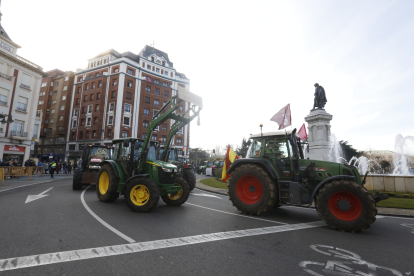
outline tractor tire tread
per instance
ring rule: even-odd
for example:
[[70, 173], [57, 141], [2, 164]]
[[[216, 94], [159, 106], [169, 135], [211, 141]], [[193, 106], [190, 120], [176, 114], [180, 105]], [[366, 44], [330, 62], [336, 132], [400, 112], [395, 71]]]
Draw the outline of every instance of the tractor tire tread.
[[[117, 178], [113, 170], [112, 166], [108, 164], [104, 164], [99, 171], [96, 186], [96, 191], [98, 198], [101, 202], [105, 202], [108, 203], [116, 201], [119, 196], [119, 194], [117, 190], [119, 183], [119, 178]], [[105, 171], [108, 173], [109, 181], [109, 185], [108, 190], [104, 195], [100, 193], [99, 186], [99, 181], [101, 173]]]
[[176, 200], [174, 200], [170, 199], [167, 195], [161, 196], [162, 200], [168, 205], [173, 206], [180, 206], [185, 203], [188, 199], [189, 198], [190, 190], [189, 186], [185, 180], [185, 179], [178, 177], [176, 177], [175, 182], [179, 184], [182, 188], [183, 189], [183, 193], [181, 197]]
[[82, 188], [82, 178], [83, 172], [82, 168], [79, 167], [74, 170], [73, 184], [72, 186], [73, 190], [81, 190]]
[[183, 177], [184, 179], [187, 183], [189, 187], [190, 191], [191, 191], [195, 188], [196, 184], [196, 176], [193, 170], [191, 169], [184, 169], [183, 172]]

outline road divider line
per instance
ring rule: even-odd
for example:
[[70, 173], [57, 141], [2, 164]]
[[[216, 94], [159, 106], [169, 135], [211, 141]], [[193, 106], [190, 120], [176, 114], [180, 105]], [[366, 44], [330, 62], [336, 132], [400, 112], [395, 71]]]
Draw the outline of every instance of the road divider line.
[[35, 255], [4, 259], [0, 259], [0, 272], [5, 271], [52, 264], [98, 258], [127, 254], [136, 253], [160, 249], [170, 248], [224, 240], [254, 236], [284, 232], [320, 227], [326, 224], [318, 220], [318, 222], [295, 224], [243, 230], [207, 234], [177, 238], [151, 241], [93, 248], [69, 251]]
[[210, 208], [194, 204], [186, 202], [185, 204], [187, 204], [198, 207], [210, 210], [227, 214], [237, 216], [243, 217], [251, 219], [259, 220], [268, 222], [281, 224], [286, 225], [288, 225], [288, 223], [286, 223], [275, 221], [263, 219], [255, 217], [238, 214], [227, 212]]
[[52, 180], [49, 181], [46, 181], [34, 183], [29, 184], [21, 186], [8, 189], [4, 190], [1, 190], [0, 192], [3, 192], [15, 189], [24, 187], [43, 183], [48, 183], [54, 181]]
[[81, 201], [86, 210], [99, 222], [104, 226], [122, 238], [131, 243], [135, 243], [136, 241], [122, 233], [107, 223], [98, 216], [89, 208], [84, 199], [84, 197], [85, 191], [91, 186], [89, 186], [82, 192], [81, 197]]

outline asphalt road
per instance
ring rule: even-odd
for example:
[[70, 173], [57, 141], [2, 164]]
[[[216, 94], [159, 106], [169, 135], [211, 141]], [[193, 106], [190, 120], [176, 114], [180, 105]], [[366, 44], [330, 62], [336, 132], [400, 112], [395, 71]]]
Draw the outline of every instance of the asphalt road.
[[[343, 233], [329, 228], [321, 222], [315, 210], [295, 207], [282, 207], [258, 217], [245, 216], [238, 213], [227, 197], [195, 189], [186, 203], [179, 207], [168, 206], [161, 201], [150, 213], [141, 214], [129, 211], [122, 196], [115, 203], [107, 204], [97, 201], [94, 185], [81, 191], [72, 191], [70, 179], [62, 178], [16, 189], [0, 190], [0, 274], [9, 275], [407, 275], [414, 274], [414, 264], [411, 259], [414, 254], [414, 220], [409, 218], [379, 217], [370, 229], [358, 234]], [[34, 200], [26, 203], [30, 194]]]

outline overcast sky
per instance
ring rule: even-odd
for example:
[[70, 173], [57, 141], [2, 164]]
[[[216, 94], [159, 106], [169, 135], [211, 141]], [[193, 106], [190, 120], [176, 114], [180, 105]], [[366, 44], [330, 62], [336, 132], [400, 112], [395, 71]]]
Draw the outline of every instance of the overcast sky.
[[22, 47], [17, 54], [42, 66], [45, 71], [56, 68], [73, 71], [87, 66], [87, 60], [105, 50], [112, 48], [120, 52], [129, 51], [136, 53], [155, 40], [155, 47], [167, 53], [176, 68], [190, 79], [190, 90], [203, 97], [204, 109], [201, 113], [201, 126], [192, 123], [190, 147], [212, 148], [216, 145], [240, 144], [243, 137], [260, 132], [259, 123], [264, 124], [263, 132], [278, 130], [278, 125], [269, 119], [286, 104], [291, 103], [293, 127], [300, 128], [313, 105], [314, 82], [317, 82], [325, 88], [327, 98], [326, 111], [333, 115], [332, 130], [338, 140], [346, 140], [360, 151], [371, 147], [378, 150], [393, 150], [396, 134], [414, 135], [414, 42], [414, 1], [309, 1], [159, 1], [109, 1], [75, 0], [69, 1], [35, 0], [3, 0], [1, 4], [2, 24], [11, 39]]

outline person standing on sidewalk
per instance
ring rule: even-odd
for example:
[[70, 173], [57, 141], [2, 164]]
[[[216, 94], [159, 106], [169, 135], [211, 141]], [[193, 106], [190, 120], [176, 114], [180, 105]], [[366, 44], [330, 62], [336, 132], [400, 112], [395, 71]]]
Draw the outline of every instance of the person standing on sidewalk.
[[59, 163], [57, 163], [56, 166], [56, 171], [58, 175], [59, 173], [61, 168], [61, 164]]
[[55, 178], [54, 177], [53, 175], [55, 170], [56, 170], [57, 166], [56, 162], [54, 160], [53, 162], [52, 160], [50, 169], [51, 173], [51, 178]]
[[67, 162], [65, 161], [63, 161], [63, 170], [66, 175], [67, 173]]
[[71, 174], [72, 168], [72, 164], [70, 161], [68, 164], [68, 173]]
[[44, 173], [47, 174], [49, 169], [49, 165], [47, 161], [43, 162], [43, 166], [42, 164], [44, 171]]

